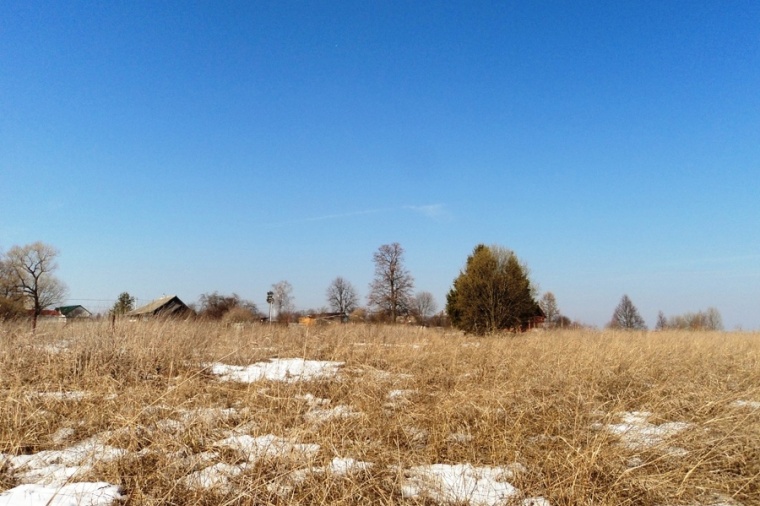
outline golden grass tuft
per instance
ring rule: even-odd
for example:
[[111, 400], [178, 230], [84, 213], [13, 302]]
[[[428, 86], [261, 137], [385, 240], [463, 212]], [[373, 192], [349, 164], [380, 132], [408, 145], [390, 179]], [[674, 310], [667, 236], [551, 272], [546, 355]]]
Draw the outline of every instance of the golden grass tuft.
[[[113, 330], [106, 321], [40, 326], [35, 336], [15, 324], [0, 324], [0, 453], [18, 455], [65, 448], [91, 437], [128, 451], [123, 457], [96, 465], [87, 477], [122, 485], [130, 504], [426, 504], [420, 500], [404, 499], [399, 491], [405, 468], [433, 463], [469, 463], [475, 466], [524, 466], [511, 482], [528, 497], [544, 497], [553, 505], [628, 505], [713, 504], [719, 499], [745, 505], [760, 505], [760, 407], [760, 350], [760, 335], [753, 333], [558, 331], [476, 338], [451, 331], [396, 326], [342, 325], [303, 327], [168, 321], [139, 322], [119, 321]], [[318, 454], [309, 458], [266, 457], [229, 478], [228, 486], [209, 489], [188, 487], [184, 477], [213, 463], [241, 464], [240, 452], [215, 443], [232, 433], [276, 436], [321, 446]], [[211, 362], [245, 365], [277, 357], [345, 362], [339, 377], [299, 382], [260, 381], [252, 384], [219, 381], [208, 369]], [[621, 423], [625, 412], [649, 412], [649, 428], [680, 421], [688, 426], [652, 443], [633, 448], [606, 427]], [[373, 463], [371, 470], [343, 475], [313, 472], [287, 490], [275, 486], [290, 483], [293, 471], [326, 466], [337, 456]], [[0, 461], [0, 492], [19, 483], [9, 465]], [[204, 452], [215, 452], [214, 461], [203, 462]]]

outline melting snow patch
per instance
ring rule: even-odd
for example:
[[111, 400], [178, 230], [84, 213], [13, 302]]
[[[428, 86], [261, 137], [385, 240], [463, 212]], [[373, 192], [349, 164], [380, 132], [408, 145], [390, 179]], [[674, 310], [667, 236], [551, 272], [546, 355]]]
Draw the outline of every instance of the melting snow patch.
[[306, 444], [296, 443], [289, 440], [272, 435], [267, 435], [255, 437], [248, 435], [237, 435], [226, 438], [215, 443], [215, 446], [231, 448], [244, 454], [249, 462], [254, 462], [262, 458], [269, 457], [289, 457], [301, 456], [312, 457], [319, 452], [320, 446], [316, 444]]
[[412, 467], [406, 473], [406, 477], [401, 489], [404, 498], [427, 498], [439, 503], [454, 504], [468, 504], [472, 506], [492, 506], [503, 505], [516, 498], [521, 493], [506, 480], [513, 479], [514, 474], [510, 469], [503, 467], [474, 467], [469, 464], [448, 465], [444, 464], [433, 464], [435, 465]]
[[[655, 425], [647, 421], [653, 415], [648, 412], [625, 412], [619, 413], [622, 423], [618, 424], [610, 424], [605, 426], [606, 430], [614, 434], [619, 435], [622, 443], [629, 448], [635, 450], [640, 450], [653, 447], [662, 443], [665, 439], [678, 433], [690, 427], [690, 424], [683, 422], [671, 422]], [[678, 449], [671, 449], [677, 453]]]
[[280, 496], [286, 496], [291, 494], [296, 487], [304, 483], [311, 476], [329, 474], [340, 477], [355, 474], [369, 470], [373, 464], [349, 458], [343, 458], [335, 457], [328, 466], [322, 467], [310, 467], [293, 471], [270, 483], [267, 487], [269, 491]]
[[326, 422], [332, 420], [358, 417], [361, 413], [352, 410], [349, 406], [343, 405], [339, 405], [332, 408], [326, 408], [324, 409], [320, 408], [312, 409], [304, 415], [304, 419], [309, 422], [317, 424]]
[[551, 506], [548, 500], [542, 497], [536, 497], [534, 498], [527, 498], [522, 500], [522, 506]]
[[48, 400], [69, 401], [78, 401], [82, 400], [90, 395], [88, 392], [80, 391], [69, 391], [67, 392], [37, 392], [36, 395], [44, 399]]
[[733, 401], [732, 406], [737, 407], [747, 408], [754, 409], [760, 409], [760, 401], [754, 401], [738, 400], [734, 402]]
[[0, 494], [0, 506], [103, 506], [111, 505], [115, 501], [123, 498], [117, 486], [103, 482], [82, 482], [68, 484], [61, 486], [50, 486], [31, 484], [21, 485]]
[[322, 405], [326, 405], [330, 403], [330, 399], [322, 398], [316, 398], [312, 393], [308, 393], [303, 395], [296, 395], [294, 399], [305, 401], [308, 406], [313, 407]]
[[49, 450], [30, 455], [6, 456], [7, 460], [22, 483], [53, 485], [63, 485], [76, 476], [90, 471], [96, 462], [110, 461], [119, 458], [127, 453], [127, 451], [98, 443], [95, 439], [91, 438], [64, 450]]
[[474, 439], [472, 435], [465, 433], [457, 432], [459, 433], [453, 433], [449, 435], [446, 439], [448, 442], [460, 444], [465, 444], [470, 442]]
[[68, 427], [62, 427], [57, 430], [51, 437], [52, 441], [57, 444], [60, 444], [71, 438], [75, 433], [75, 429]]
[[210, 364], [211, 371], [222, 380], [249, 383], [264, 380], [291, 382], [331, 377], [336, 375], [343, 362], [317, 361], [296, 358], [294, 359], [272, 359], [268, 362], [257, 363], [247, 366], [239, 366], [216, 363]]
[[245, 465], [232, 465], [221, 462], [192, 473], [186, 476], [182, 481], [185, 486], [194, 489], [222, 487], [228, 487], [230, 478], [240, 474], [244, 470]]

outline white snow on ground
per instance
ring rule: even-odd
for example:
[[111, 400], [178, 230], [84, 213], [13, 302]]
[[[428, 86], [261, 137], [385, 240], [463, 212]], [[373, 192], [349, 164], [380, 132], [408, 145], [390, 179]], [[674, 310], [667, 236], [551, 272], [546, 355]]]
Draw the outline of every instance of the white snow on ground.
[[215, 443], [214, 446], [230, 448], [240, 452], [244, 455], [249, 462], [255, 462], [260, 459], [268, 457], [272, 458], [277, 457], [312, 457], [319, 452], [320, 446], [316, 444], [304, 444], [296, 442], [270, 434], [256, 437], [248, 435], [237, 435], [226, 438]]
[[304, 414], [304, 419], [308, 422], [315, 424], [323, 423], [329, 421], [338, 419], [353, 418], [361, 416], [361, 412], [353, 411], [351, 407], [344, 405], [339, 405], [332, 408], [314, 408]]
[[64, 485], [72, 479], [91, 471], [96, 462], [106, 462], [119, 458], [127, 453], [127, 451], [99, 443], [94, 437], [63, 450], [47, 450], [32, 455], [0, 456], [9, 463], [16, 477], [23, 483], [49, 485]]
[[344, 362], [318, 361], [292, 358], [290, 359], [272, 359], [268, 362], [257, 363], [247, 366], [240, 366], [217, 363], [210, 364], [212, 373], [219, 376], [221, 380], [250, 383], [266, 379], [266, 380], [291, 382], [333, 377], [338, 373], [339, 368], [343, 366]]
[[491, 506], [504, 505], [520, 496], [520, 491], [507, 481], [514, 478], [514, 473], [506, 467], [475, 467], [469, 464], [448, 465], [444, 464], [433, 464], [433, 465], [413, 467], [406, 471], [406, 476], [401, 488], [402, 495], [406, 498], [427, 498], [435, 502], [445, 504], [467, 504], [471, 506]]
[[0, 454], [0, 462], [5, 461], [14, 472], [14, 476], [23, 484], [0, 494], [0, 506], [11, 505], [37, 506], [50, 505], [60, 506], [79, 505], [109, 505], [116, 499], [121, 497], [119, 486], [101, 482], [90, 482], [68, 483], [91, 471], [96, 463], [116, 459], [126, 454], [125, 450], [101, 444], [95, 436], [63, 450], [49, 450], [30, 455], [22, 455], [12, 456]]
[[242, 473], [246, 465], [245, 463], [240, 465], [232, 465], [221, 462], [192, 473], [184, 477], [181, 482], [187, 487], [194, 489], [207, 488], [226, 488], [229, 484], [229, 479]]
[[50, 400], [69, 401], [79, 401], [91, 395], [87, 392], [81, 391], [63, 391], [61, 392], [37, 392], [32, 395], [34, 395], [46, 399]]
[[60, 444], [71, 438], [76, 432], [74, 428], [68, 427], [61, 427], [51, 436], [51, 440], [56, 444]]
[[760, 409], [760, 401], [754, 401], [738, 400], [734, 402], [731, 404], [735, 407], [740, 407], [754, 409]]
[[320, 398], [315, 397], [312, 393], [306, 393], [308, 394], [294, 396], [295, 399], [305, 401], [308, 406], [313, 407], [319, 406], [326, 405], [330, 403], [330, 399]]
[[387, 396], [388, 402], [384, 403], [382, 407], [389, 409], [399, 409], [411, 403], [409, 397], [416, 393], [416, 390], [406, 389], [395, 389], [388, 392]]
[[[175, 463], [190, 472], [178, 481], [182, 486], [195, 489], [224, 489], [231, 486], [231, 480], [266, 458], [282, 459], [286, 470], [266, 486], [279, 496], [287, 496], [311, 478], [330, 479], [370, 471], [375, 464], [336, 456], [325, 466], [314, 465], [322, 447], [270, 434], [255, 436], [256, 422], [249, 422], [223, 432], [211, 447], [225, 451], [208, 451], [190, 455], [178, 453]], [[110, 461], [125, 456], [128, 451], [104, 444], [119, 431], [102, 433], [61, 450], [47, 450], [31, 455], [0, 455], [0, 466], [7, 465], [13, 476], [21, 485], [0, 494], [0, 506], [20, 505], [39, 506], [72, 506], [76, 505], [111, 506], [122, 497], [119, 486], [103, 482], [75, 482], [94, 471], [96, 463]], [[516, 474], [528, 471], [517, 463], [508, 466], [476, 467], [468, 463], [426, 465], [397, 470], [401, 475], [400, 492], [405, 499], [426, 500], [442, 505], [497, 506], [517, 504], [524, 506], [551, 506], [543, 497], [526, 498], [512, 483]], [[343, 363], [297, 359], [274, 359], [248, 366], [234, 366], [217, 363], [210, 365], [211, 371], [225, 381], [253, 382], [264, 379], [289, 382], [336, 376]], [[670, 437], [693, 426], [685, 422], [651, 423], [652, 413], [634, 411], [617, 413], [618, 424], [595, 424], [595, 428], [617, 435], [622, 445], [637, 450], [658, 446]], [[175, 433], [190, 425], [199, 422], [213, 426], [240, 417], [246, 419], [247, 408], [200, 408], [175, 410], [157, 406], [171, 417], [158, 421], [149, 428]], [[308, 407], [303, 419], [313, 423], [321, 423], [336, 419], [363, 415], [345, 404], [330, 408], [330, 400], [307, 394], [295, 397]], [[41, 392], [32, 395], [63, 401], [78, 400], [87, 397], [87, 392]], [[428, 440], [428, 431], [417, 427], [405, 427], [404, 432], [411, 442], [422, 445]], [[396, 389], [387, 393], [389, 403], [402, 403], [417, 391]], [[50, 437], [60, 445], [75, 436], [73, 428], [61, 428]], [[396, 383], [406, 381], [406, 376], [372, 370], [380, 380]], [[450, 434], [447, 440], [451, 443], [467, 444], [473, 437], [465, 431]], [[760, 409], [760, 401], [740, 400], [730, 404], [738, 408]], [[737, 503], [717, 499], [702, 506], [737, 506]], [[234, 464], [221, 461], [230, 449], [238, 454]], [[663, 448], [675, 455], [681, 449]]]
[[61, 486], [55, 485], [48, 486], [33, 484], [21, 485], [0, 494], [0, 506], [109, 506], [115, 501], [122, 498], [119, 487], [103, 482], [80, 482]]
[[350, 458], [345, 458], [335, 457], [328, 466], [320, 467], [310, 467], [293, 471], [285, 475], [271, 483], [267, 487], [269, 491], [280, 496], [286, 496], [291, 494], [296, 487], [303, 484], [309, 477], [327, 474], [334, 476], [340, 477], [367, 471], [374, 465], [371, 463], [360, 461]]
[[[648, 422], [648, 419], [653, 416], [652, 413], [636, 411], [617, 413], [623, 423], [615, 424], [610, 424], [605, 426], [606, 430], [619, 436], [622, 443], [629, 448], [635, 450], [641, 450], [653, 447], [660, 444], [670, 437], [690, 427], [691, 424], [683, 422], [671, 422], [655, 425]], [[672, 449], [675, 453], [679, 453], [678, 449]]]

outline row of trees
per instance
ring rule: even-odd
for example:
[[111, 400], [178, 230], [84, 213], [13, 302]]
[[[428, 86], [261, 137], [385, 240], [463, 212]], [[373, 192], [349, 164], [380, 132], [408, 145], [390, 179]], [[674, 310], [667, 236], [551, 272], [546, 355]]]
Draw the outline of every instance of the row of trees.
[[[659, 311], [655, 330], [711, 330], [715, 331], [723, 329], [722, 318], [719, 311], [715, 307], [711, 307], [706, 310], [674, 316], [667, 318], [662, 311]], [[644, 320], [631, 300], [627, 295], [623, 295], [620, 302], [614, 311], [608, 328], [628, 330], [646, 330], [647, 327]]]
[[[481, 244], [475, 247], [447, 295], [445, 312], [454, 326], [471, 333], [484, 334], [506, 329], [521, 330], [542, 319], [545, 328], [568, 327], [572, 325], [570, 319], [560, 313], [554, 294], [548, 291], [537, 303], [535, 286], [530, 281], [528, 267], [511, 250], [498, 246], [486, 246]], [[14, 246], [4, 255], [0, 255], [0, 319], [32, 314], [33, 327], [44, 308], [63, 302], [67, 287], [56, 276], [58, 250], [42, 241], [23, 246]], [[373, 255], [375, 270], [367, 298], [369, 310], [386, 321], [395, 322], [401, 317], [414, 316], [425, 323], [438, 309], [433, 294], [425, 291], [414, 293], [414, 279], [404, 264], [404, 250], [399, 243], [381, 245]], [[256, 304], [235, 294], [225, 295], [214, 292], [201, 295], [197, 309], [201, 316], [211, 319], [226, 319], [232, 321], [248, 321], [261, 316]], [[717, 308], [667, 318], [660, 310], [656, 329], [722, 330], [722, 320]], [[359, 297], [354, 285], [339, 275], [328, 286], [325, 294], [328, 307], [332, 312], [348, 315], [359, 310]], [[615, 309], [608, 327], [618, 329], [645, 330], [646, 323], [629, 297], [625, 294]], [[268, 301], [278, 316], [287, 318], [295, 313], [293, 286], [285, 280], [273, 284]], [[134, 309], [135, 298], [125, 291], [119, 297], [110, 312], [115, 315], [123, 315]]]
[[656, 326], [656, 330], [667, 330], [671, 329], [678, 330], [703, 330], [714, 331], [723, 330], [722, 318], [720, 313], [715, 307], [711, 307], [703, 311], [698, 311], [695, 313], [688, 312], [682, 315], [678, 315], [667, 318], [662, 311], [659, 311]]
[[[414, 279], [404, 264], [404, 249], [397, 243], [382, 245], [373, 256], [375, 267], [375, 275], [370, 285], [367, 300], [370, 309], [376, 317], [393, 322], [400, 318], [411, 315], [426, 322], [437, 310], [437, 304], [433, 295], [426, 291], [413, 293]], [[325, 293], [327, 307], [322, 311], [348, 315], [355, 314], [365, 317], [367, 313], [360, 311], [360, 298], [355, 287], [344, 277], [338, 276], [328, 286]], [[295, 309], [292, 285], [287, 281], [281, 281], [272, 285], [271, 294], [272, 308], [279, 319], [289, 320], [295, 313]], [[211, 310], [217, 306], [207, 303], [218, 299], [226, 300], [230, 303], [221, 308], [229, 310], [233, 307], [243, 307], [257, 315], [256, 305], [249, 301], [240, 301], [236, 294], [229, 296], [221, 296], [215, 293], [201, 296], [198, 314], [210, 318], [221, 318], [225, 311]]]

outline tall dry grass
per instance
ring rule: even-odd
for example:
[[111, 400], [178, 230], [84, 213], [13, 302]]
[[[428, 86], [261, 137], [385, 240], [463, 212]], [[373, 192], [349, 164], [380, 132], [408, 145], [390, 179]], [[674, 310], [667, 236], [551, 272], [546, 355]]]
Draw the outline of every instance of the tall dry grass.
[[[310, 328], [161, 321], [121, 322], [113, 329], [106, 322], [41, 326], [34, 336], [22, 325], [0, 324], [0, 452], [15, 455], [64, 448], [94, 435], [130, 452], [119, 459], [98, 464], [91, 478], [122, 485], [130, 504], [425, 504], [401, 497], [399, 487], [404, 468], [433, 463], [470, 463], [477, 466], [523, 465], [513, 482], [527, 497], [543, 496], [553, 505], [655, 505], [678, 504], [760, 504], [760, 410], [751, 402], [760, 402], [760, 335], [749, 333], [632, 333], [603, 331], [545, 332], [478, 338], [449, 331], [393, 326], [341, 325]], [[285, 458], [265, 459], [236, 476], [228, 489], [195, 489], [183, 485], [183, 477], [201, 468], [197, 455], [216, 449], [225, 463], [237, 464], [241, 456], [212, 447], [214, 441], [233, 430], [254, 435], [272, 434], [321, 446], [312, 464], [324, 464], [337, 455], [374, 463], [372, 470], [340, 479], [316, 473], [285, 497], [271, 487], [300, 465]], [[245, 365], [277, 356], [345, 362], [338, 378], [304, 382], [261, 381], [253, 384], [222, 382], [208, 371], [209, 362]], [[633, 448], [604, 427], [620, 422], [620, 412], [651, 411], [650, 423], [685, 422], [688, 428], [652, 445]], [[307, 394], [350, 409], [355, 415], [314, 422]], [[18, 480], [7, 465], [0, 470], [0, 492], [16, 485]], [[221, 417], [204, 408], [235, 408]], [[166, 420], [183, 421], [181, 426], [167, 425]]]

